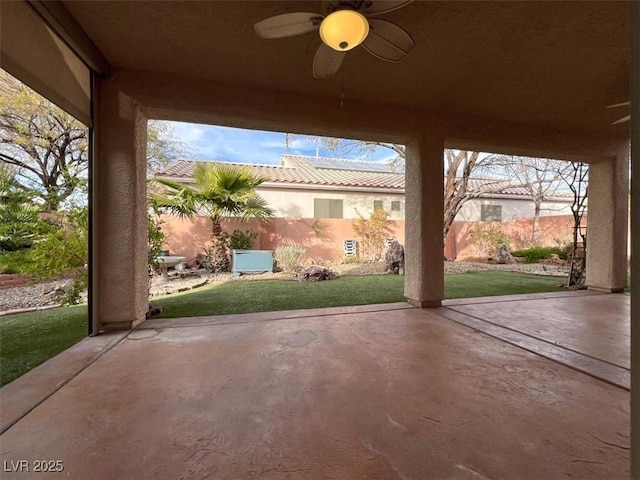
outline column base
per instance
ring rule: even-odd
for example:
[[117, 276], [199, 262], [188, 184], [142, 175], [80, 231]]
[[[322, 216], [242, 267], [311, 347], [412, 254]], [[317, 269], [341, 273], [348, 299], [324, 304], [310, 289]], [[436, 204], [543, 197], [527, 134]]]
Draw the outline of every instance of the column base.
[[101, 332], [119, 331], [128, 330], [132, 330], [142, 323], [147, 319], [145, 318], [136, 320], [115, 322], [101, 323]]
[[417, 307], [422, 308], [434, 308], [441, 307], [443, 301], [439, 300], [423, 300], [425, 301], [410, 299], [412, 298], [406, 298], [406, 301], [410, 304]]
[[603, 293], [622, 293], [624, 292], [624, 288], [599, 287], [597, 286], [587, 286], [587, 290]]

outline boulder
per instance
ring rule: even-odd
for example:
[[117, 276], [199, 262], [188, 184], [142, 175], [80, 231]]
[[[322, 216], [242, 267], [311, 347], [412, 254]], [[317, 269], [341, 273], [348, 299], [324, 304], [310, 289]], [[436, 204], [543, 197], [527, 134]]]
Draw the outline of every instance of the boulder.
[[496, 263], [501, 264], [511, 264], [516, 263], [507, 245], [501, 243], [498, 248], [498, 254], [496, 259]]
[[396, 241], [398, 240], [394, 240], [389, 243], [389, 245], [385, 254], [385, 259], [386, 271], [390, 273], [399, 274], [404, 275], [404, 247]]
[[298, 280], [303, 281], [315, 281], [330, 280], [336, 278], [336, 274], [327, 268], [319, 266], [312, 266], [298, 272], [297, 276]]

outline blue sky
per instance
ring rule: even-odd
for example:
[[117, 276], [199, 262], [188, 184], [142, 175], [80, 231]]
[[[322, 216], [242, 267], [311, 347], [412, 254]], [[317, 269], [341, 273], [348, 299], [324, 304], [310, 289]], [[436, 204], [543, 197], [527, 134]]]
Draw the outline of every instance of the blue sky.
[[[288, 150], [285, 145], [285, 133], [249, 130], [227, 127], [195, 124], [179, 122], [169, 122], [173, 127], [175, 136], [195, 149], [194, 159], [203, 160], [215, 160], [246, 163], [269, 164], [279, 164], [281, 154], [289, 154], [315, 156], [317, 145], [308, 137], [298, 135], [291, 141]], [[386, 149], [380, 148], [370, 157], [363, 159], [366, 160], [386, 162], [393, 157], [393, 152]], [[321, 148], [318, 152], [320, 156], [334, 157], [336, 155]], [[347, 158], [358, 159], [357, 155], [346, 155]]]

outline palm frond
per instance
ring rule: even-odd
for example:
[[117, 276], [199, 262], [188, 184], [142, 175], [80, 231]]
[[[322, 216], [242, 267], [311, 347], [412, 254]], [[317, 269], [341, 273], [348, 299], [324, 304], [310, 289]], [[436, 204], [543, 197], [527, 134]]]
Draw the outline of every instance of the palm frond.
[[199, 163], [195, 168], [193, 178], [194, 182], [193, 186], [166, 179], [155, 179], [157, 183], [165, 188], [165, 194], [151, 196], [151, 202], [158, 208], [167, 210], [182, 217], [192, 217], [199, 214], [205, 214], [211, 218], [232, 217], [265, 219], [273, 216], [273, 212], [267, 205], [265, 200], [255, 194], [255, 188], [267, 179], [253, 176], [249, 169], [236, 167], [231, 165], [206, 163]]

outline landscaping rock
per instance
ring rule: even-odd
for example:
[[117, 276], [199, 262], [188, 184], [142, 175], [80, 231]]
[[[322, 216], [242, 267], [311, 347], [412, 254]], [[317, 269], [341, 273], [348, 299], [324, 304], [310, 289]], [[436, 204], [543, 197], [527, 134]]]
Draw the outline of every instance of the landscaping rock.
[[386, 271], [391, 273], [404, 275], [404, 247], [396, 241], [398, 240], [394, 240], [389, 243], [385, 256]]
[[298, 273], [298, 279], [301, 281], [314, 281], [331, 280], [336, 278], [336, 274], [327, 268], [318, 266], [312, 266], [303, 270]]
[[502, 264], [511, 264], [515, 263], [514, 257], [512, 255], [507, 245], [501, 243], [498, 248], [498, 255], [495, 263]]

